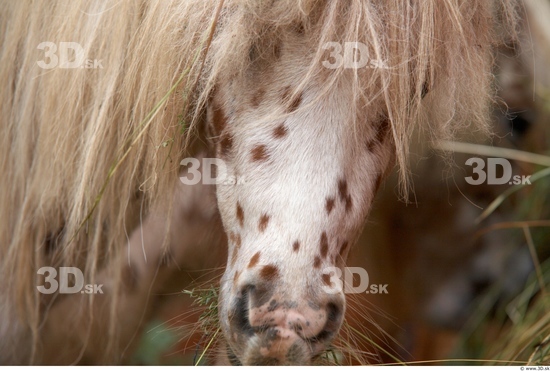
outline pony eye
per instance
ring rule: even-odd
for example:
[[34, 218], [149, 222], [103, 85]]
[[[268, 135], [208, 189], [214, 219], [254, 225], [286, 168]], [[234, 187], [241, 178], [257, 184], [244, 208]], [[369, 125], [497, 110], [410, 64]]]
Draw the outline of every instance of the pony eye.
[[526, 135], [526, 134], [529, 130], [532, 124], [528, 117], [527, 118], [528, 114], [522, 113], [516, 113], [509, 121], [509, 125], [510, 125], [513, 132], [515, 134], [519, 135], [520, 137]]

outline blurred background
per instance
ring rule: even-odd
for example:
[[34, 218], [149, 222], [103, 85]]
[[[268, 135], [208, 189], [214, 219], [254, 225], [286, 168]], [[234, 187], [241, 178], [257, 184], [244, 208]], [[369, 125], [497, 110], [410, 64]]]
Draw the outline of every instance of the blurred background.
[[[520, 39], [498, 50], [497, 65], [494, 71], [499, 99], [494, 105], [493, 120], [494, 138], [480, 143], [473, 132], [458, 142], [480, 144], [485, 147], [453, 146], [452, 161], [444, 161], [437, 150], [419, 144], [411, 160], [414, 188], [408, 203], [400, 199], [394, 174], [383, 184], [361, 237], [352, 252], [347, 265], [366, 268], [371, 284], [386, 285], [388, 293], [348, 295], [347, 319], [340, 339], [331, 351], [323, 356], [327, 364], [347, 364], [419, 362], [442, 364], [509, 364], [529, 362], [550, 365], [550, 208], [550, 43], [550, 0], [522, 1], [523, 18]], [[155, 316], [148, 324], [131, 359], [132, 365], [175, 364], [185, 365], [214, 363], [217, 356], [215, 320], [216, 290], [211, 288], [220, 277], [225, 260], [225, 238], [219, 224], [196, 232], [211, 248], [203, 249], [208, 259], [198, 259], [189, 270], [182, 270], [171, 279], [172, 284], [153, 296]], [[464, 164], [471, 157], [486, 159], [490, 157], [506, 158], [511, 162], [513, 175], [530, 176], [531, 185], [470, 185], [464, 180], [473, 174], [472, 167]]]

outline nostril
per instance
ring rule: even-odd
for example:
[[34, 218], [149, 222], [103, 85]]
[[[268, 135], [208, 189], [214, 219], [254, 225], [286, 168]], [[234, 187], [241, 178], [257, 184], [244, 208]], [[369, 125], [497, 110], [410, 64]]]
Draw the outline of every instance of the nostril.
[[257, 308], [262, 306], [271, 300], [273, 295], [273, 285], [270, 284], [270, 282], [257, 282], [257, 284], [249, 284], [244, 286], [240, 291], [240, 295], [243, 296], [247, 295], [247, 303], [250, 308]]
[[337, 326], [338, 327], [341, 320], [342, 314], [341, 306], [333, 302], [329, 302], [327, 306], [327, 326], [333, 324]]
[[323, 342], [330, 339], [332, 337], [332, 333], [330, 331], [324, 330], [315, 336], [308, 339], [311, 343], [316, 343]]
[[327, 319], [324, 328], [315, 336], [308, 339], [313, 343], [319, 343], [329, 341], [339, 329], [343, 315], [342, 305], [334, 302], [329, 302], [326, 306]]
[[239, 295], [244, 298], [244, 297], [249, 295], [250, 292], [255, 290], [255, 285], [249, 284], [245, 285], [239, 290]]
[[244, 334], [251, 336], [255, 333], [250, 323], [249, 318], [249, 313], [248, 304], [249, 300], [250, 292], [254, 291], [254, 285], [247, 285], [241, 289], [240, 294], [236, 301], [234, 309], [234, 315], [231, 321], [236, 329], [240, 330]]

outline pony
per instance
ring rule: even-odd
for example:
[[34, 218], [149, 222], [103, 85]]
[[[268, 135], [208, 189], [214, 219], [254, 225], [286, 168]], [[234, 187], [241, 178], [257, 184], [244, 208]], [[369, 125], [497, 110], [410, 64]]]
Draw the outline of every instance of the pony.
[[[227, 238], [227, 265], [220, 283], [219, 318], [229, 357], [233, 364], [310, 364], [327, 348], [340, 329], [345, 308], [345, 296], [335, 288], [334, 268], [342, 269], [368, 213], [376, 191], [388, 172], [397, 165], [403, 197], [409, 190], [407, 161], [412, 134], [421, 130], [429, 141], [452, 138], [460, 130], [488, 134], [489, 105], [494, 95], [491, 71], [494, 47], [515, 32], [516, 6], [514, 1], [456, 0], [324, 1], [312, 0], [257, 1], [253, 0], [88, 2], [57, 0], [49, 2], [18, 1], [0, 3], [0, 78], [5, 82], [0, 93], [0, 158], [3, 174], [0, 197], [1, 305], [0, 339], [1, 363], [45, 363], [52, 352], [47, 343], [52, 330], [67, 347], [55, 362], [93, 362], [90, 354], [102, 354], [95, 362], [119, 363], [147, 307], [147, 296], [162, 266], [171, 260], [188, 261], [193, 249], [183, 221], [216, 222], [211, 210], [218, 210]], [[38, 274], [40, 267], [78, 267], [87, 283], [104, 283], [105, 295], [47, 295], [36, 288], [51, 279]], [[199, 197], [213, 189], [203, 184], [182, 187], [179, 177], [197, 168], [180, 169], [182, 158], [221, 158], [229, 176], [243, 181], [215, 185], [215, 206]], [[64, 308], [72, 308], [64, 320], [52, 324], [53, 312], [63, 313]]]

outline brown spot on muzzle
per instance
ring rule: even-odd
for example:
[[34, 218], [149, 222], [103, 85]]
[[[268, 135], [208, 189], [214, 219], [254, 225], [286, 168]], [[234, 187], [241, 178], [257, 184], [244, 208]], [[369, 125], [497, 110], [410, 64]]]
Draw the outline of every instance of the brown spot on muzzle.
[[299, 106], [301, 104], [302, 98], [302, 93], [300, 93], [296, 95], [295, 94], [293, 98], [289, 103], [289, 100], [292, 94], [292, 88], [289, 86], [287, 86], [284, 91], [282, 96], [283, 102], [288, 104], [288, 106], [287, 113], [291, 113], [295, 111]]
[[327, 213], [329, 216], [334, 207], [335, 201], [336, 200], [332, 197], [327, 197], [326, 199], [326, 203], [325, 208], [327, 212]]
[[351, 208], [352, 206], [352, 200], [350, 195], [349, 194], [346, 198], [345, 203], [345, 209], [347, 213]]
[[244, 221], [244, 212], [239, 202], [237, 202], [236, 209], [236, 215], [238, 220], [241, 227], [243, 227]]
[[268, 156], [265, 145], [256, 145], [251, 151], [252, 160], [256, 162], [262, 162], [267, 160], [269, 156]]
[[352, 202], [351, 195], [349, 194], [347, 181], [344, 179], [342, 179], [338, 181], [338, 192], [340, 200], [345, 204], [345, 208], [346, 212], [350, 210], [352, 205]]
[[227, 118], [222, 108], [217, 104], [213, 104], [213, 114], [212, 123], [214, 131], [214, 136], [219, 136], [223, 130], [226, 126], [227, 122]]
[[270, 219], [270, 216], [266, 214], [263, 214], [260, 218], [258, 226], [260, 232], [263, 232], [266, 228]]
[[327, 257], [329, 245], [328, 247], [328, 240], [326, 232], [324, 232], [321, 234], [320, 243], [320, 250], [321, 256], [323, 259]]
[[273, 135], [276, 139], [280, 139], [286, 136], [287, 134], [287, 130], [284, 124], [279, 124], [273, 131]]
[[332, 287], [331, 276], [330, 274], [323, 274], [322, 277], [322, 279], [325, 285]]
[[260, 252], [256, 252], [258, 253], [254, 254], [250, 261], [248, 265], [248, 268], [253, 268], [259, 262], [260, 256]]
[[296, 252], [299, 250], [300, 246], [300, 243], [297, 239], [293, 244], [293, 251]]
[[231, 260], [231, 266], [234, 266], [236, 262], [238, 253], [238, 250], [241, 246], [242, 240], [241, 242], [241, 237], [239, 233], [230, 232], [229, 235], [229, 240], [234, 244], [233, 249]]
[[278, 269], [276, 266], [272, 265], [266, 265], [261, 268], [260, 272], [260, 276], [263, 280], [267, 281], [271, 281], [276, 279], [278, 276]]
[[347, 185], [347, 181], [344, 179], [342, 179], [338, 181], [338, 195], [339, 193], [340, 200], [345, 200], [345, 199], [348, 194]]

